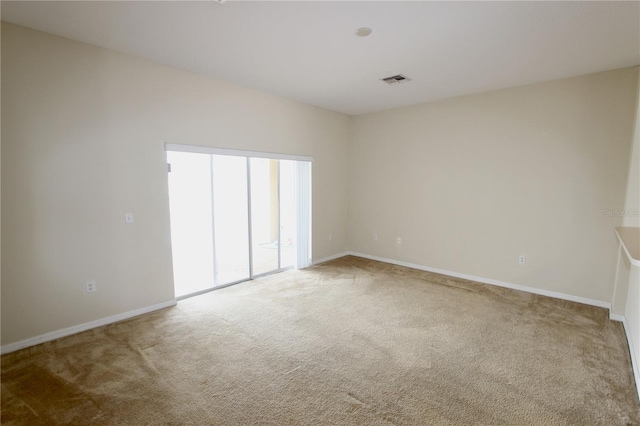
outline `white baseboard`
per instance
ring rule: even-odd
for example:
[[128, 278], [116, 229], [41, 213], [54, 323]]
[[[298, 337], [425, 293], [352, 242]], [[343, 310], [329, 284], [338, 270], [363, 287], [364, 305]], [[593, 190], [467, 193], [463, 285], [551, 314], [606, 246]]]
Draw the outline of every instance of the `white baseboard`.
[[336, 259], [352, 254], [351, 252], [343, 252], [338, 254], [323, 258], [316, 260], [312, 260], [312, 265], [315, 265], [327, 262]]
[[626, 317], [624, 316], [616, 315], [622, 318], [622, 322], [627, 339], [631, 360], [634, 377], [636, 385], [636, 389], [638, 394], [638, 398], [640, 399], [640, 365], [638, 365], [638, 360], [636, 356], [633, 343], [630, 337], [630, 332], [628, 328]]
[[613, 321], [621, 322], [625, 322], [626, 320], [625, 315], [615, 314], [611, 312], [609, 314], [609, 319]]
[[67, 328], [47, 333], [17, 342], [4, 345], [0, 347], [0, 354], [4, 354], [12, 352], [32, 346], [88, 330], [98, 327], [125, 320], [148, 313], [176, 305], [176, 300], [175, 299], [138, 309], [107, 317]]
[[611, 308], [611, 303], [582, 297], [519, 285], [492, 279], [469, 275], [431, 267], [374, 256], [356, 252], [348, 252], [347, 254], [368, 259], [412, 268], [468, 280], [507, 288], [545, 296], [579, 303], [609, 309]]

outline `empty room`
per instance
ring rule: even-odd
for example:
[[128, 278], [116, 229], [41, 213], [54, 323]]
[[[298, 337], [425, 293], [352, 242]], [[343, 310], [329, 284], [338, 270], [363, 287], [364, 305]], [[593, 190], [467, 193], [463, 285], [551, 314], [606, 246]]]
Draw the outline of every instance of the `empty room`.
[[1, 1], [1, 425], [322, 425], [640, 425], [640, 1], [499, 2], [373, 1]]

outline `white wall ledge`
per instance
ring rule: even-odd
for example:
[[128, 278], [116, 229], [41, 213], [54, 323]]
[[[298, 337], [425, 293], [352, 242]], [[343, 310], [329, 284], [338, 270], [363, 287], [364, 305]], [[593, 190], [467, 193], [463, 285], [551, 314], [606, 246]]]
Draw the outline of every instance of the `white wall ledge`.
[[615, 230], [617, 237], [628, 259], [632, 265], [640, 266], [640, 227], [616, 227]]

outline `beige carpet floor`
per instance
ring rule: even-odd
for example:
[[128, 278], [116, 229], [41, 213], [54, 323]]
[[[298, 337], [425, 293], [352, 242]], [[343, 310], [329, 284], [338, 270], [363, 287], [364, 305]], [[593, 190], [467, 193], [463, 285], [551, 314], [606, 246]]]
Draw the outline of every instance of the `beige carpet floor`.
[[287, 272], [216, 291], [181, 302], [175, 307], [2, 356], [2, 425], [98, 424], [103, 425], [198, 425], [291, 424], [380, 425], [421, 424], [456, 425], [640, 425], [640, 413], [623, 325], [609, 321], [605, 310], [353, 257], [347, 257], [304, 270]]

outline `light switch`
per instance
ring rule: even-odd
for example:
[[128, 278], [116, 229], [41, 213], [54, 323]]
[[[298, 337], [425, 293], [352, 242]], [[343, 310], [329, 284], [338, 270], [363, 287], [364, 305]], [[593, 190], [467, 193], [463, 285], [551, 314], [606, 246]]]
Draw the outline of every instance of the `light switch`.
[[134, 218], [132, 213], [125, 213], [125, 223], [128, 224], [132, 224], [134, 222]]

